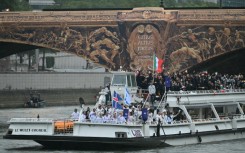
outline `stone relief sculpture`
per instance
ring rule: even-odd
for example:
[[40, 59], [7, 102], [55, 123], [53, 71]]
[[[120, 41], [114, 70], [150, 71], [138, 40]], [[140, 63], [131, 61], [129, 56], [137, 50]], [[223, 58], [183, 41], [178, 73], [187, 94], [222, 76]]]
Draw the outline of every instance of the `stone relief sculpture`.
[[89, 53], [89, 56], [92, 61], [96, 63], [100, 63], [101, 59], [103, 63], [103, 61], [105, 61], [107, 66], [115, 70], [116, 64], [114, 61], [115, 56], [119, 54], [119, 50], [120, 48], [119, 43], [119, 39], [116, 33], [117, 32], [112, 32], [107, 29], [106, 27], [102, 27], [102, 28], [97, 29], [89, 34], [88, 39], [86, 42], [87, 47], [86, 50], [91, 53]]
[[245, 35], [245, 31], [240, 31], [236, 30], [235, 35], [235, 45], [234, 43], [233, 49], [237, 48], [235, 47], [241, 47], [239, 46], [244, 47], [245, 47], [244, 41]]
[[98, 63], [112, 69], [114, 69], [120, 65], [119, 63], [115, 63], [114, 58], [119, 54], [120, 46], [120, 42], [117, 33], [109, 30], [105, 27], [102, 27], [92, 31], [86, 36], [86, 33], [80, 33], [84, 29], [75, 28], [71, 28], [65, 25], [58, 28], [41, 28], [37, 29], [31, 28], [16, 28], [12, 27], [8, 29], [0, 28], [3, 32], [1, 37], [7, 39], [12, 39], [12, 41], [24, 42], [28, 44], [35, 45], [35, 44], [39, 46], [67, 52], [73, 53], [79, 56], [90, 59], [94, 62]]
[[167, 66], [169, 71], [174, 72], [179, 71], [201, 62], [229, 51], [235, 50], [236, 49], [245, 47], [244, 44], [245, 36], [245, 32], [238, 30], [231, 29], [230, 27], [207, 27], [203, 26], [201, 27], [195, 27], [194, 29], [190, 29], [182, 28], [187, 31], [180, 32], [180, 34], [170, 38], [167, 44], [167, 56], [169, 56], [169, 60]]

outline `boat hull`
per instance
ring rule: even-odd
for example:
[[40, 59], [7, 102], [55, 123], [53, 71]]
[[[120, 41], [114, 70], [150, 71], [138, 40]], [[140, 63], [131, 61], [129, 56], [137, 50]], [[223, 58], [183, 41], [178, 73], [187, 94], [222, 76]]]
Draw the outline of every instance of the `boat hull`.
[[163, 137], [139, 138], [111, 138], [91, 137], [87, 137], [65, 136], [41, 136], [21, 135], [5, 135], [4, 138], [7, 139], [17, 139], [32, 140], [44, 146], [44, 147], [56, 149], [66, 149], [87, 150], [98, 150], [100, 149], [109, 150], [128, 149], [137, 149], [165, 147], [170, 145], [165, 144], [163, 140]]
[[224, 141], [228, 140], [245, 139], [245, 128], [234, 130], [220, 130], [208, 132], [204, 132], [192, 134], [192, 133], [187, 134], [169, 135], [165, 135], [158, 137], [152, 137], [130, 138], [112, 138], [90, 137], [68, 136], [53, 135], [55, 136], [30, 135], [8, 135], [8, 134], [3, 137], [6, 139], [16, 139], [33, 140], [47, 148], [60, 149], [65, 149], [88, 150], [101, 150], [99, 149], [110, 150], [127, 149], [137, 149], [156, 148], [160, 148], [170, 146], [186, 145], [193, 144], [216, 142]]

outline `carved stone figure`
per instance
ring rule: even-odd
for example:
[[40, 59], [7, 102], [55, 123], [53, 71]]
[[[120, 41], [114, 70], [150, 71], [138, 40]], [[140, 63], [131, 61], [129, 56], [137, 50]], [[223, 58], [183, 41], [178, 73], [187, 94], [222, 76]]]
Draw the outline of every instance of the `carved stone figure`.
[[116, 66], [116, 62], [115, 64], [114, 59], [119, 53], [120, 46], [116, 43], [119, 43], [119, 39], [116, 36], [118, 35], [114, 32], [108, 31], [106, 27], [102, 27], [90, 33], [87, 40], [86, 41], [86, 48], [87, 52], [91, 52], [88, 54], [92, 61], [99, 63], [101, 59], [103, 61], [104, 61], [109, 64], [108, 67], [110, 67], [114, 69]]

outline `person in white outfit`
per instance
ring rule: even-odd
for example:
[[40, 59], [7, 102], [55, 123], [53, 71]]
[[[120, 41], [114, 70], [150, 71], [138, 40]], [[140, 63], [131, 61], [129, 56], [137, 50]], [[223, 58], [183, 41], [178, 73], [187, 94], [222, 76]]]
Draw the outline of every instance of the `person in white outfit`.
[[96, 123], [103, 123], [103, 119], [102, 114], [101, 112], [96, 118]]
[[79, 118], [79, 113], [76, 108], [75, 108], [73, 113], [70, 115], [71, 119], [76, 120], [80, 119]]
[[84, 111], [80, 114], [79, 118], [79, 122], [86, 122], [86, 111]]
[[95, 108], [90, 112], [89, 117], [90, 121], [91, 119], [91, 122], [94, 122], [96, 118], [96, 109]]
[[122, 112], [120, 112], [118, 118], [117, 119], [117, 123], [120, 124], [125, 124], [126, 123], [126, 119], [124, 117]]
[[109, 113], [107, 111], [106, 113], [103, 117], [103, 123], [109, 123], [111, 121], [111, 117]]
[[152, 103], [152, 106], [154, 106], [154, 104], [156, 93], [156, 89], [154, 84], [153, 83], [152, 81], [148, 88], [150, 99]]
[[158, 123], [162, 124], [163, 123], [162, 112], [159, 111], [157, 115], [156, 116], [156, 123]]

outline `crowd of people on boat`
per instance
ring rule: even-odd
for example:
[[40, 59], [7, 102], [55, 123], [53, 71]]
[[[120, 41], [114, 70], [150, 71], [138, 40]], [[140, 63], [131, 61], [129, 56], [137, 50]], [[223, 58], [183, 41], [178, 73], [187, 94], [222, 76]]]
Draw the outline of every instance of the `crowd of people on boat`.
[[[152, 74], [150, 71], [147, 76], [143, 75], [140, 71], [136, 71], [136, 79], [139, 89], [146, 90], [150, 100], [147, 100], [154, 106], [156, 96], [162, 98], [163, 94], [169, 91], [175, 91], [208, 90], [235, 89], [244, 89], [245, 85], [244, 78], [242, 74], [235, 75], [231, 75], [218, 73], [214, 73], [210, 74], [206, 72], [198, 73], [189, 73], [185, 72], [172, 74], [168, 73]], [[103, 104], [99, 104], [91, 110], [88, 106], [86, 110], [82, 109], [79, 113], [76, 109], [71, 115], [71, 118], [80, 122], [104, 123], [125, 124], [129, 124], [142, 123], [142, 109], [145, 108], [147, 109], [147, 123], [152, 124], [159, 124], [157, 123], [170, 124], [176, 121], [185, 120], [185, 116], [182, 110], [178, 109], [170, 111], [166, 108], [160, 111], [152, 108], [148, 102], [145, 106], [143, 103], [136, 105], [122, 105], [122, 109], [117, 109], [113, 107], [107, 103]]]
[[[216, 72], [211, 74], [205, 71], [206, 72], [196, 73], [187, 73], [186, 71], [181, 73], [175, 73], [171, 74], [167, 72], [168, 73], [157, 73], [153, 74], [150, 70], [147, 75], [142, 74], [141, 71], [136, 71], [136, 78], [137, 84], [139, 88], [140, 89], [149, 91], [149, 87], [152, 86], [152, 82], [155, 87], [155, 94], [161, 97], [164, 93], [166, 91], [181, 91], [202, 90], [213, 90], [234, 89], [243, 89], [245, 88], [245, 84], [244, 77], [242, 74], [232, 75], [227, 74], [223, 74]], [[153, 94], [154, 96], [154, 93], [149, 93]]]
[[167, 109], [158, 110], [154, 111], [154, 108], [150, 107], [148, 103], [144, 105], [143, 104], [133, 105], [128, 106], [123, 104], [120, 105], [122, 105], [122, 109], [118, 109], [114, 108], [110, 105], [99, 104], [92, 109], [88, 106], [86, 110], [82, 109], [79, 113], [77, 109], [73, 110], [75, 111], [70, 116], [73, 120], [81, 122], [101, 123], [122, 124], [139, 124], [143, 122], [143, 117], [142, 111], [144, 107], [147, 112], [146, 115], [147, 115], [146, 119], [148, 120], [144, 121], [149, 124], [159, 124], [157, 123], [166, 124], [171, 124], [174, 122], [172, 121], [177, 121], [184, 120], [184, 115], [181, 109], [174, 109], [173, 112]]

